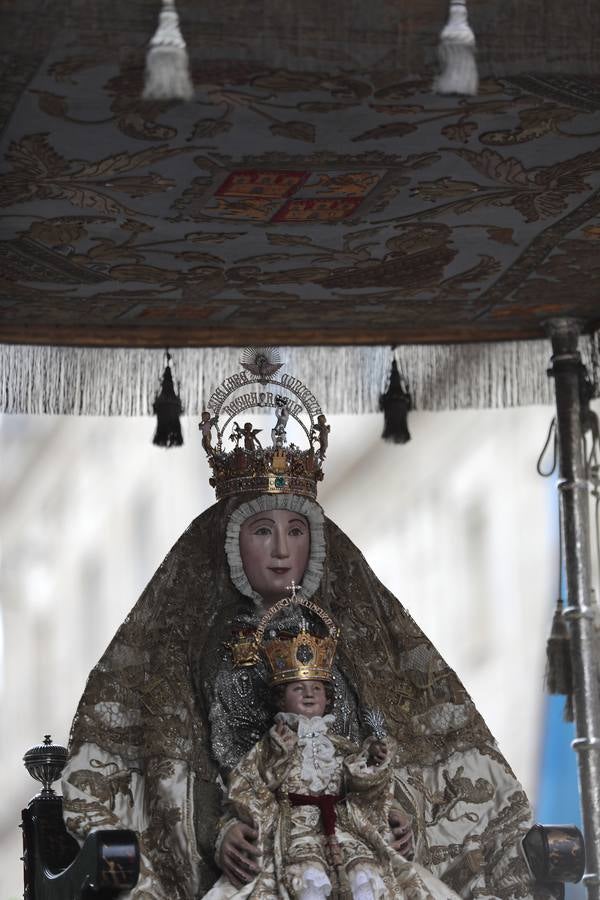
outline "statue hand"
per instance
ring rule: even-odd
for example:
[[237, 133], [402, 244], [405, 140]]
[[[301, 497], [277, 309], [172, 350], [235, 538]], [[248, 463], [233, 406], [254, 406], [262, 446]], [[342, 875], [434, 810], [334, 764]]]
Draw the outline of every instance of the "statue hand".
[[380, 741], [374, 743], [370, 746], [368, 759], [367, 761], [369, 766], [377, 766], [382, 764], [387, 759], [387, 747], [385, 743]]
[[254, 858], [260, 857], [260, 852], [256, 846], [258, 832], [254, 827], [238, 822], [227, 830], [221, 845], [219, 862], [222, 870], [227, 879], [237, 888], [253, 880], [261, 869]]
[[391, 843], [392, 848], [410, 861], [414, 856], [414, 843], [410, 817], [406, 815], [397, 809], [391, 809], [388, 816], [388, 822], [393, 834], [393, 839]]
[[275, 726], [275, 732], [282, 742], [289, 748], [295, 743], [296, 737], [295, 733], [287, 725], [282, 722], [278, 722]]

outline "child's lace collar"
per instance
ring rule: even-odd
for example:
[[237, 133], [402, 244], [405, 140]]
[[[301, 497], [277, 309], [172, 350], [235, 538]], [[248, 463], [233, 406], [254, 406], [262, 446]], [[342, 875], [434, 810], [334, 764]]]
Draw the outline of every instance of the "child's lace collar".
[[299, 714], [284, 712], [279, 712], [275, 717], [275, 721], [284, 723], [292, 730], [297, 732], [299, 737], [315, 737], [321, 734], [325, 734], [335, 721], [335, 716], [331, 714], [323, 716], [307, 717], [303, 715]]

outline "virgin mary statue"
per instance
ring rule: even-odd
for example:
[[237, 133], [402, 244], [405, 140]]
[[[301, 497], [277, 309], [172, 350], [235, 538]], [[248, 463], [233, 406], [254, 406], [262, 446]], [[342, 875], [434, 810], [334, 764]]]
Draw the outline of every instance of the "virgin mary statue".
[[[267, 731], [271, 721], [266, 674], [254, 651], [254, 634], [264, 611], [285, 596], [291, 582], [342, 627], [337, 654], [333, 732], [357, 743], [368, 734], [369, 711], [378, 710], [397, 749], [393, 760], [397, 809], [410, 825], [412, 839], [395, 845], [461, 897], [507, 900], [536, 896], [519, 843], [531, 823], [528, 800], [463, 686], [398, 600], [379, 582], [357, 548], [323, 512], [316, 500], [329, 429], [315, 396], [295, 378], [278, 374], [282, 366], [274, 350], [245, 351], [241, 371], [231, 376], [211, 395], [201, 428], [218, 502], [195, 519], [169, 552], [91, 674], [73, 722], [63, 785], [66, 826], [80, 840], [97, 827], [127, 827], [138, 832], [142, 861], [140, 880], [131, 900], [195, 900], [208, 892], [224, 870], [238, 885], [250, 881], [261, 861], [251, 854], [252, 828], [215, 846], [227, 774]], [[234, 417], [255, 409], [274, 412], [272, 444], [261, 445], [261, 432], [246, 421], [241, 428]], [[305, 446], [294, 443], [285, 432], [293, 423]], [[264, 899], [293, 897], [284, 885]], [[291, 614], [287, 630], [297, 627]]]

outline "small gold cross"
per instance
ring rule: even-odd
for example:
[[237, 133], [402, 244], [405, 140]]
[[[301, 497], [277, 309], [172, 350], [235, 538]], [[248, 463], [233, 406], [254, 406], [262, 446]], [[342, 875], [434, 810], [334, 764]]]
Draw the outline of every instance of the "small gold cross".
[[291, 597], [292, 601], [297, 599], [297, 594], [298, 588], [294, 580], [292, 580], [290, 585], [286, 586], [286, 590], [290, 591], [291, 593]]

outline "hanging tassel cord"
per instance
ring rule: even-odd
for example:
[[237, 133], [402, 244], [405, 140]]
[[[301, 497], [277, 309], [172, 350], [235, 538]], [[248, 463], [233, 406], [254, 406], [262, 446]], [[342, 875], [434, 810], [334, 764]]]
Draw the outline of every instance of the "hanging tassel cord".
[[574, 722], [573, 683], [570, 636], [564, 616], [564, 602], [562, 596], [562, 574], [563, 566], [562, 543], [562, 530], [559, 513], [559, 548], [557, 600], [552, 622], [551, 632], [547, 641], [546, 652], [546, 666], [545, 681], [548, 694], [565, 696], [565, 705], [563, 714], [565, 721]]
[[[558, 459], [558, 446], [556, 420], [554, 416], [551, 422], [549, 428], [545, 442], [536, 464], [536, 471], [542, 477], [550, 477], [556, 471]], [[547, 452], [550, 446], [552, 441], [552, 456], [550, 468], [546, 469], [543, 468]]]
[[[565, 695], [564, 717], [566, 721], [574, 721], [573, 694], [573, 675], [572, 671], [570, 639], [567, 623], [564, 617], [564, 602], [562, 594], [563, 556], [562, 523], [559, 508], [558, 523], [558, 544], [557, 599], [552, 621], [551, 631], [546, 644], [546, 660], [545, 681], [546, 689], [551, 695]], [[558, 442], [556, 417], [553, 417], [549, 427], [545, 442], [536, 464], [536, 469], [539, 475], [546, 478], [552, 476], [558, 469]], [[545, 467], [544, 463], [550, 448], [552, 454], [549, 467]]]
[[438, 53], [440, 65], [440, 74], [436, 77], [433, 87], [434, 91], [441, 94], [477, 95], [479, 79], [475, 56], [475, 35], [469, 24], [466, 0], [450, 0], [449, 14], [447, 23], [441, 32]]
[[394, 354], [392, 362], [388, 387], [385, 393], [381, 394], [379, 400], [379, 406], [384, 415], [384, 428], [382, 434], [382, 438], [387, 441], [399, 444], [406, 443], [412, 439], [407, 424], [408, 414], [414, 407], [410, 392], [409, 383], [402, 369], [399, 365]]
[[162, 6], [159, 18], [159, 25], [150, 43], [146, 58], [146, 63], [143, 99], [154, 100], [191, 100], [195, 94], [190, 73], [188, 55], [185, 42], [181, 32], [174, 0], [162, 0]]
[[175, 446], [181, 446], [183, 442], [180, 419], [183, 409], [180, 397], [180, 384], [176, 394], [170, 365], [171, 355], [166, 350], [166, 365], [161, 381], [160, 389], [155, 398], [153, 405], [153, 411], [157, 418], [157, 425], [153, 440], [154, 445], [168, 448]]
[[566, 721], [574, 721], [573, 692], [573, 677], [571, 659], [570, 637], [567, 624], [564, 618], [564, 602], [562, 596], [562, 574], [563, 566], [562, 543], [562, 530], [559, 513], [559, 545], [557, 601], [553, 617], [550, 635], [547, 641], [546, 652], [546, 666], [545, 681], [548, 694], [565, 696], [564, 717]]

